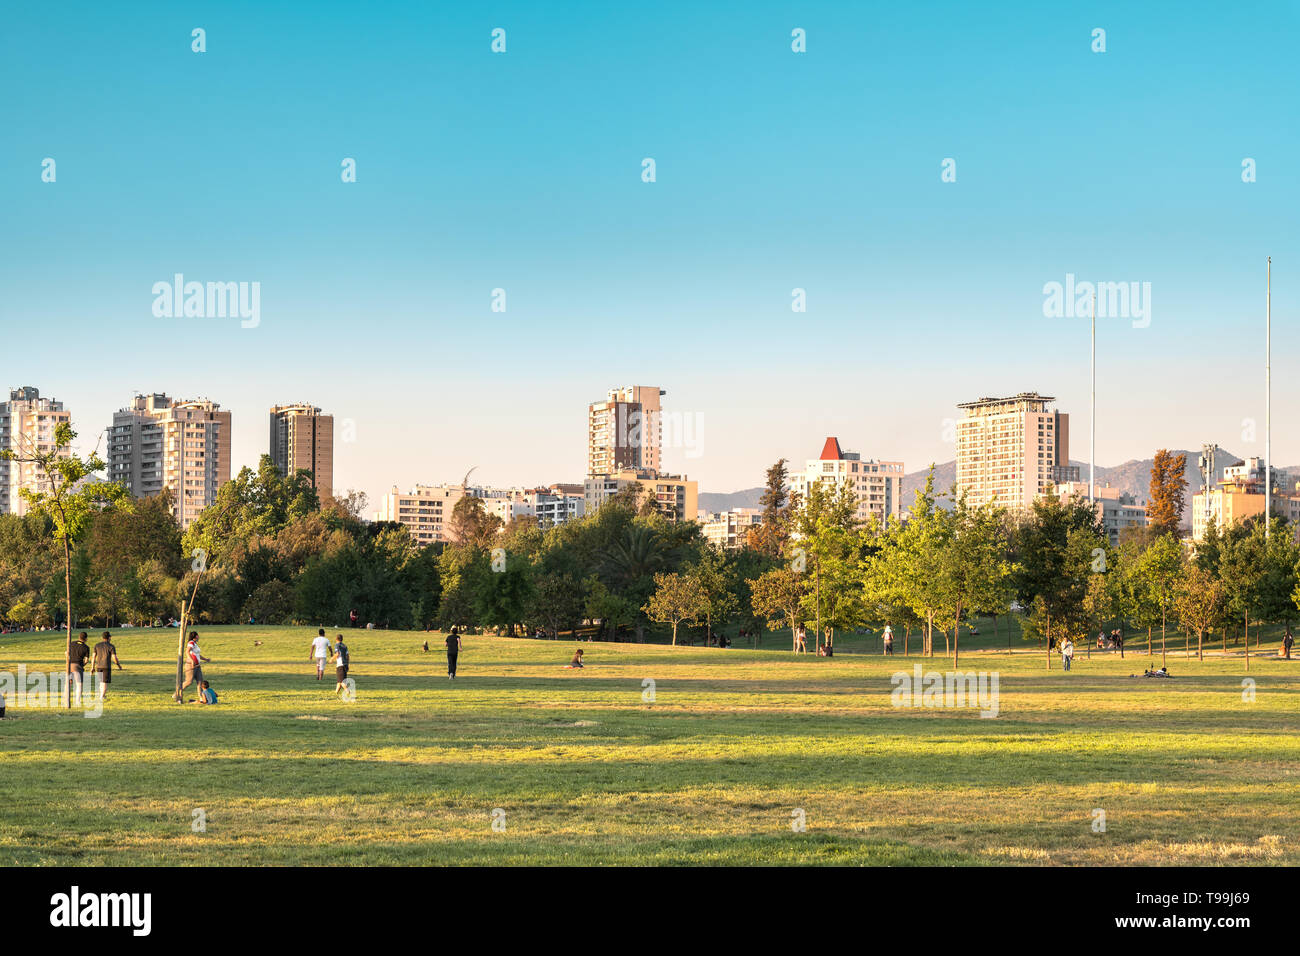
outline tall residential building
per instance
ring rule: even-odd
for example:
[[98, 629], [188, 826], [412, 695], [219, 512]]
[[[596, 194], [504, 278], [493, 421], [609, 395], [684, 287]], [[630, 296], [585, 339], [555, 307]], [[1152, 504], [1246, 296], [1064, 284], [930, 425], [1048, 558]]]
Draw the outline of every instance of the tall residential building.
[[270, 409], [270, 429], [269, 452], [276, 466], [287, 477], [299, 469], [311, 472], [315, 489], [322, 498], [332, 494], [333, 486], [333, 416], [321, 414], [321, 409], [308, 404], [275, 406]]
[[207, 399], [177, 401], [161, 393], [137, 395], [129, 406], [115, 413], [109, 439], [108, 479], [122, 484], [136, 497], [154, 496], [167, 487], [174, 497], [172, 511], [182, 529], [187, 528], [206, 507], [214, 503], [220, 486], [231, 479], [231, 414]]
[[[1104, 486], [1094, 486], [1093, 503], [1094, 512], [1099, 515], [1111, 543], [1115, 546], [1119, 544], [1121, 532], [1127, 528], [1143, 527], [1147, 524], [1146, 505], [1136, 500], [1135, 496], [1122, 492], [1119, 488]], [[1076, 497], [1086, 501], [1089, 493], [1087, 481], [1066, 481], [1059, 484], [1056, 489], [1058, 495], [1063, 498]]]
[[1078, 479], [1078, 468], [1069, 465], [1069, 415], [1047, 408], [1054, 398], [1028, 392], [1005, 398], [985, 398], [958, 405], [964, 415], [957, 423], [956, 481], [958, 492], [967, 491], [971, 504], [978, 504], [995, 499], [999, 505], [1015, 510], [1029, 508], [1036, 497], [1048, 493], [1055, 485]]
[[695, 520], [698, 510], [698, 483], [683, 476], [662, 475], [651, 469], [629, 469], [613, 473], [589, 476], [584, 483], [586, 513], [592, 513], [617, 493], [634, 485], [640, 485], [638, 502], [652, 501], [656, 510], [672, 521]]
[[[59, 423], [70, 422], [70, 414], [59, 401], [41, 398], [37, 388], [27, 386], [10, 390], [8, 401], [0, 403], [0, 450], [9, 450], [23, 458], [35, 453], [47, 453], [55, 447], [55, 429]], [[49, 479], [32, 464], [0, 459], [0, 514], [26, 515], [28, 506], [21, 496], [21, 489], [26, 488], [34, 492], [49, 490]], [[61, 455], [70, 455], [70, 449], [63, 449]]]
[[905, 468], [902, 461], [862, 460], [860, 453], [843, 451], [836, 437], [827, 437], [819, 458], [807, 460], [803, 473], [793, 472], [790, 476], [790, 491], [805, 499], [812, 484], [826, 484], [837, 487], [848, 481], [857, 499], [857, 518], [864, 522], [872, 518], [883, 525], [887, 519], [902, 517], [902, 484]]
[[[1209, 487], [1194, 495], [1192, 501], [1193, 541], [1202, 541], [1211, 518], [1220, 530], [1226, 527], [1263, 514], [1265, 507], [1265, 465], [1260, 457], [1252, 457], [1223, 469], [1223, 477], [1217, 488]], [[1272, 504], [1274, 517], [1284, 517], [1293, 525], [1300, 524], [1300, 484], [1290, 484], [1286, 475], [1272, 468], [1273, 491]]]
[[641, 470], [657, 472], [661, 469], [661, 438], [662, 430], [660, 397], [666, 392], [655, 386], [629, 386], [609, 390], [606, 400], [590, 403], [588, 410], [588, 476], [608, 475], [627, 470]]

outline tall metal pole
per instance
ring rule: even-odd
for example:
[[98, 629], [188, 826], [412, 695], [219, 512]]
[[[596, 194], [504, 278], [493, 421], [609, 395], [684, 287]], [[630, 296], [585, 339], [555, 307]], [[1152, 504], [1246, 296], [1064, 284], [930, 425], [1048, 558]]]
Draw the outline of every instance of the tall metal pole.
[[1265, 521], [1265, 538], [1268, 540], [1271, 522], [1271, 487], [1272, 483], [1271, 462], [1271, 256], [1267, 258], [1266, 275], [1266, 353], [1265, 376], [1266, 400], [1265, 472], [1266, 496]]
[[1089, 476], [1089, 501], [1091, 505], [1095, 502], [1095, 410], [1096, 378], [1095, 350], [1096, 308], [1096, 295], [1094, 291], [1092, 307], [1091, 336], [1091, 354], [1090, 429]]

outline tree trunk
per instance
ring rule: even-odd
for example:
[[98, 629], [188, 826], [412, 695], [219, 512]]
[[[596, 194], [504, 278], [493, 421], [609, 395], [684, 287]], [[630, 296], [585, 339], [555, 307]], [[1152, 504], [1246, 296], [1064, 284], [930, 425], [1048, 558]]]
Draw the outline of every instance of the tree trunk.
[[957, 603], [952, 650], [953, 666], [955, 671], [957, 669], [959, 649], [958, 651], [960, 631], [960, 622], [962, 607], [960, 599]]
[[910, 623], [905, 626], [904, 657], [908, 656], [908, 646], [910, 635]]
[[1166, 666], [1166, 613], [1162, 608], [1162, 668]]
[[[65, 569], [65, 589], [67, 613], [66, 622], [65, 682], [66, 705], [69, 710], [72, 706], [70, 680], [71, 667], [70, 662], [72, 639], [72, 614], [70, 576], [70, 543], [65, 533], [63, 541], [64, 547]], [[63, 530], [67, 531], [66, 524]]]

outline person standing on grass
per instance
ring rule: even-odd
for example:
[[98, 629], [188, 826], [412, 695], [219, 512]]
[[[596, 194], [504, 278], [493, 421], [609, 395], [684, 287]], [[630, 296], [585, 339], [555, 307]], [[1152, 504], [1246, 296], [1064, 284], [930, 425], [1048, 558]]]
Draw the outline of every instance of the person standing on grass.
[[350, 665], [350, 654], [341, 634], [338, 634], [334, 648], [334, 660], [336, 667], [336, 695], [340, 694], [344, 689]]
[[322, 681], [330, 651], [330, 644], [323, 628], [319, 628], [317, 637], [313, 639], [309, 652], [309, 658], [314, 657], [316, 665], [316, 681]]
[[82, 697], [85, 665], [90, 656], [90, 649], [87, 643], [87, 632], [81, 632], [76, 642], [72, 644], [68, 657], [68, 662], [70, 670], [71, 691], [73, 695], [73, 706], [80, 706]]
[[101, 640], [94, 648], [94, 666], [99, 683], [97, 699], [100, 703], [106, 698], [107, 686], [111, 681], [112, 668], [114, 664], [120, 669], [124, 669], [117, 656], [115, 647], [110, 640], [110, 632], [104, 631]]
[[192, 683], [201, 686], [204, 676], [201, 664], [211, 660], [202, 655], [198, 642], [198, 635], [196, 631], [191, 631], [189, 635], [184, 662], [185, 669], [184, 671], [185, 677], [180, 693], [176, 699], [182, 701], [186, 690]]
[[1294, 641], [1292, 634], [1289, 628], [1287, 628], [1282, 644], [1285, 659], [1290, 660], [1291, 658], [1291, 651]]
[[1074, 646], [1071, 639], [1067, 637], [1061, 648], [1063, 667], [1065, 671], [1071, 670], [1071, 665], [1074, 654]]
[[458, 656], [462, 646], [461, 638], [456, 627], [453, 627], [448, 635], [446, 639], [446, 644], [448, 668], [448, 678], [454, 680], [456, 676], [457, 664]]
[[884, 655], [889, 656], [893, 656], [893, 647], [894, 639], [891, 625], [887, 624], [884, 629], [883, 634], [883, 641]]

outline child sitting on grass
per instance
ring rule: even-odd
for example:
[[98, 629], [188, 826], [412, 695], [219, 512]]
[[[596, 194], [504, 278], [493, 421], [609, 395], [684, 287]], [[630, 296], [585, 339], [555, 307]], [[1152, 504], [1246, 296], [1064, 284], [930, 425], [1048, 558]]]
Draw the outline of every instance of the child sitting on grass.
[[217, 693], [211, 689], [209, 681], [204, 680], [201, 685], [198, 700], [199, 704], [205, 704], [214, 705], [218, 703]]

